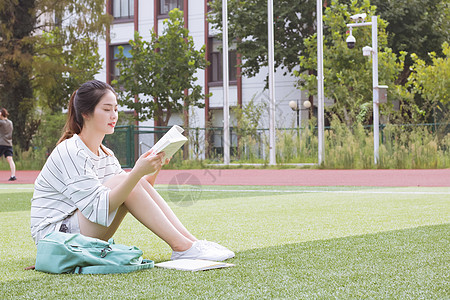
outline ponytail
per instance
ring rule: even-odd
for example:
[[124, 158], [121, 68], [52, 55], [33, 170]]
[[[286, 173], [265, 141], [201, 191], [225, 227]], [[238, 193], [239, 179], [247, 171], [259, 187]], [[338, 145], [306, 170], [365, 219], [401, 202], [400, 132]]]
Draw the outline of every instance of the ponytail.
[[[77, 96], [77, 91], [75, 91], [72, 95], [70, 99], [69, 104], [66, 123], [63, 129], [63, 133], [58, 142], [56, 143], [58, 144], [62, 142], [67, 139], [71, 138], [74, 134], [78, 134], [80, 133], [83, 126], [83, 124], [79, 122], [76, 114], [76, 110], [74, 105], [76, 94]], [[81, 122], [83, 122], [83, 120], [81, 117]]]

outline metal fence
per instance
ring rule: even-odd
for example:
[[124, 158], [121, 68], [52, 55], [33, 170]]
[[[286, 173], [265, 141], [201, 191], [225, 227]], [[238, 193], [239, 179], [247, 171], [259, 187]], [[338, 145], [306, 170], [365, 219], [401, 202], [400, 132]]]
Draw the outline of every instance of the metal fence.
[[[140, 155], [151, 148], [154, 143], [168, 131], [171, 127], [158, 127], [129, 125], [129, 126], [116, 126], [115, 134], [106, 136], [104, 143], [108, 148], [112, 149], [124, 168], [133, 167], [135, 162]], [[277, 128], [277, 149], [283, 148], [276, 154], [284, 161], [289, 160], [290, 156], [301, 158], [306, 162], [314, 162], [317, 157], [317, 127], [304, 127], [300, 128]], [[190, 159], [203, 159], [207, 158], [213, 161], [221, 162], [223, 158], [223, 128], [186, 128], [186, 132], [189, 137], [189, 141], [176, 155], [175, 160]], [[232, 160], [265, 162], [268, 158], [269, 134], [269, 129], [259, 129], [248, 131], [232, 127], [230, 131], [230, 150]], [[444, 124], [407, 124], [394, 126], [401, 126], [403, 131], [425, 126], [433, 135], [438, 130], [445, 135], [450, 132], [450, 123]], [[394, 137], [386, 137], [384, 130], [387, 125], [381, 124], [380, 129], [381, 144], [385, 143], [387, 139], [391, 139]], [[368, 134], [373, 131], [373, 126], [364, 126]], [[326, 132], [334, 129], [330, 127], [325, 127]], [[297, 155], [301, 150], [302, 156]]]
[[[131, 125], [127, 126], [117, 126], [113, 135], [108, 135], [105, 137], [104, 144], [113, 151], [123, 167], [132, 167], [137, 158], [143, 153], [151, 148], [154, 143], [168, 131], [172, 127], [140, 126]], [[201, 159], [207, 157], [213, 157], [220, 159], [223, 153], [223, 128], [189, 128], [185, 130], [189, 137], [189, 141], [176, 155], [181, 156], [186, 146], [189, 150], [188, 157], [192, 159]], [[237, 142], [238, 138], [234, 129], [230, 129], [232, 154], [234, 155], [237, 150]]]

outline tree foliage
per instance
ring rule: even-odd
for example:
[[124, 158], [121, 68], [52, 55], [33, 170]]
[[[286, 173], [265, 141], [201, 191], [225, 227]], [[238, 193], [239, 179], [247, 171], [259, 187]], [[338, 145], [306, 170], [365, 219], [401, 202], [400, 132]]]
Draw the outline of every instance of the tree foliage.
[[242, 155], [246, 152], [250, 154], [251, 153], [250, 148], [255, 148], [262, 143], [262, 138], [257, 128], [261, 128], [261, 119], [267, 108], [265, 103], [255, 103], [254, 98], [252, 98], [249, 102], [243, 105], [242, 107], [238, 106], [232, 108], [232, 112], [235, 116], [233, 124], [234, 129], [235, 133], [239, 136], [238, 149], [237, 148], [239, 158], [243, 158]]
[[[71, 93], [83, 83], [91, 79], [102, 69], [102, 60], [98, 52], [98, 40], [105, 36], [106, 28], [112, 19], [105, 11], [105, 0], [65, 0], [61, 1], [41, 0], [39, 8], [40, 21], [38, 27], [43, 30], [36, 44], [36, 54], [34, 60], [35, 79], [33, 83], [41, 106], [48, 108], [53, 112], [57, 112], [66, 106]], [[55, 15], [54, 19], [47, 18], [49, 14]]]
[[0, 102], [1, 106], [6, 107], [10, 114], [10, 118], [14, 123], [15, 129], [13, 133], [14, 141], [22, 148], [28, 148], [31, 136], [38, 126], [38, 122], [34, 120], [29, 116], [33, 113], [34, 104], [33, 91], [31, 82], [32, 74], [32, 63], [34, 52], [34, 40], [31, 35], [33, 31], [36, 18], [34, 11], [36, 4], [34, 0], [23, 0], [19, 1], [8, 0], [0, 2]]
[[[187, 106], [192, 105], [200, 107], [205, 106], [201, 100], [206, 96], [202, 93], [202, 86], [194, 84], [197, 79], [196, 74], [197, 70], [206, 68], [207, 64], [205, 57], [205, 46], [196, 51], [193, 39], [189, 34], [188, 28], [184, 28], [183, 12], [177, 9], [169, 11], [169, 18], [164, 21], [164, 29], [162, 35], [158, 36], [155, 31], [151, 30], [151, 41], [145, 41], [136, 31], [134, 40], [130, 40], [131, 49], [129, 53], [132, 57], [127, 57], [123, 51], [123, 47], [119, 47], [119, 53], [117, 57], [120, 61], [117, 66], [120, 70], [120, 77], [113, 84], [119, 86], [121, 103], [136, 111], [139, 120], [156, 119], [162, 126], [166, 126], [173, 112], [181, 112]], [[133, 98], [138, 94], [140, 98], [138, 102]]]
[[[369, 0], [361, 1], [352, 0], [348, 5], [339, 1], [333, 0], [330, 5], [326, 8], [323, 19], [326, 30], [324, 37], [324, 78], [325, 96], [334, 100], [334, 105], [326, 108], [329, 113], [335, 115], [342, 121], [349, 124], [359, 121], [365, 124], [370, 124], [372, 120], [372, 59], [362, 55], [362, 48], [371, 44], [371, 26], [353, 28], [353, 34], [356, 39], [356, 45], [354, 49], [348, 49], [346, 42], [346, 24], [351, 22], [350, 15], [362, 13], [367, 13], [369, 21], [371, 16], [375, 14], [375, 7], [371, 5]], [[403, 68], [405, 53], [401, 53], [399, 57], [387, 46], [386, 24], [383, 19], [378, 18], [378, 52], [379, 85], [389, 85], [389, 99], [403, 99], [400, 95], [402, 88], [394, 83]], [[306, 49], [300, 57], [300, 64], [303, 69], [317, 69], [317, 49], [316, 34], [305, 40]], [[295, 72], [300, 79], [298, 84], [302, 89], [306, 89], [312, 95], [317, 94], [317, 79], [315, 75], [310, 75], [303, 72]], [[394, 112], [392, 102], [381, 106], [381, 114], [391, 121], [402, 117], [402, 112]], [[403, 109], [410, 109], [409, 104], [404, 103]]]
[[28, 149], [32, 138], [38, 127], [41, 119], [36, 113], [35, 107], [38, 103], [45, 110], [60, 112], [68, 101], [71, 92], [83, 82], [91, 78], [101, 69], [101, 63], [97, 50], [97, 42], [99, 37], [104, 35], [106, 26], [111, 19], [105, 12], [105, 4], [103, 0], [6, 0], [0, 2], [0, 104], [8, 109], [15, 126], [14, 135], [15, 143], [23, 149]]
[[[450, 40], [450, 2], [446, 0], [398, 0], [394, 1], [378, 0], [372, 0], [371, 3], [377, 7], [377, 14], [388, 23], [386, 29], [389, 33], [388, 44], [395, 54], [399, 54], [402, 50], [411, 53], [415, 53], [417, 57], [428, 63], [432, 63], [428, 53], [435, 52], [437, 56], [442, 56], [441, 47], [442, 43]], [[409, 67], [413, 64], [412, 56], [406, 56], [404, 72], [400, 79], [401, 83], [405, 83], [410, 71]]]
[[[267, 13], [267, 0], [228, 0], [228, 29], [230, 41], [236, 42], [237, 52], [241, 54], [242, 60], [242, 75], [251, 77], [258, 74], [262, 66], [268, 66], [267, 52], [268, 38]], [[315, 32], [315, 14], [316, 0], [281, 0], [274, 3], [274, 57], [275, 67], [281, 67], [287, 72], [291, 72], [294, 68], [298, 67], [298, 57], [305, 49], [304, 39]], [[209, 19], [213, 29], [222, 32], [222, 0], [212, 0], [209, 4], [211, 8]]]
[[442, 51], [445, 57], [438, 57], [435, 52], [431, 52], [429, 56], [432, 62], [431, 64], [427, 65], [425, 61], [421, 59], [415, 54], [411, 55], [413, 62], [413, 64], [411, 68], [412, 72], [408, 79], [408, 83], [407, 85], [411, 90], [412, 93], [419, 94], [423, 100], [421, 106], [421, 111], [424, 121], [430, 121], [437, 122], [436, 117], [441, 116], [437, 118], [448, 121], [450, 106], [450, 46], [446, 41], [442, 46]]

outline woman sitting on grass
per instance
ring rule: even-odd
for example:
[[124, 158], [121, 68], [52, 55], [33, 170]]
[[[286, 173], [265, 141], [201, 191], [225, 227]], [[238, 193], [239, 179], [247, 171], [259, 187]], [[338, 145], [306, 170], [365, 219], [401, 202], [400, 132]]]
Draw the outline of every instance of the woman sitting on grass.
[[72, 233], [80, 233], [86, 236], [107, 240], [112, 237], [128, 212], [167, 243], [173, 250], [171, 259], [203, 259], [221, 261], [234, 257], [234, 253], [217, 243], [197, 240], [182, 224], [165, 201], [153, 187], [156, 176], [164, 163], [168, 163], [163, 153], [156, 154], [149, 151], [140, 156], [132, 170], [128, 174], [123, 170], [114, 154], [102, 144], [105, 134], [112, 134], [118, 118], [116, 93], [111, 86], [100, 81], [94, 80], [85, 83], [73, 94], [69, 102], [68, 117], [63, 134], [36, 180], [31, 208], [31, 233], [36, 244], [50, 232], [57, 231]]

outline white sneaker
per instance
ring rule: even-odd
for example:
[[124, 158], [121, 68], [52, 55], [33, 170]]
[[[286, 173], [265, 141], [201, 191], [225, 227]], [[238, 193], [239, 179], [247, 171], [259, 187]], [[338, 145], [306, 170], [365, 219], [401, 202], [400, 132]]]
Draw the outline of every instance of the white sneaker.
[[[171, 258], [171, 260], [184, 259], [200, 259], [216, 261], [223, 261], [230, 258], [230, 250], [226, 249], [227, 251], [219, 249], [216, 247], [208, 243], [204, 243], [207, 241], [197, 241], [193, 243], [191, 248], [185, 251], [173, 251]], [[232, 258], [234, 256], [234, 252], [233, 254]]]
[[228, 254], [228, 258], [226, 259], [233, 258], [235, 255], [236, 254], [232, 251], [221, 245], [217, 243], [205, 240], [201, 240], [200, 243], [203, 243], [209, 246], [225, 252]]

